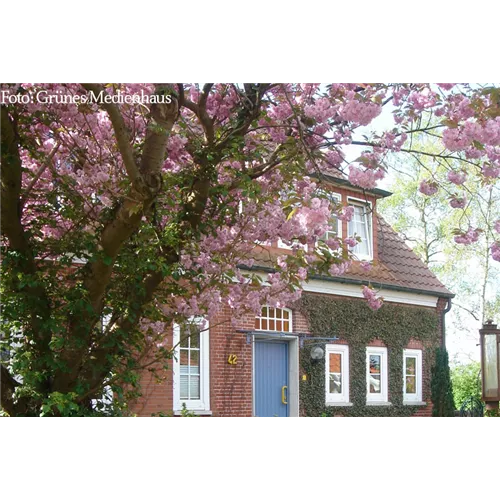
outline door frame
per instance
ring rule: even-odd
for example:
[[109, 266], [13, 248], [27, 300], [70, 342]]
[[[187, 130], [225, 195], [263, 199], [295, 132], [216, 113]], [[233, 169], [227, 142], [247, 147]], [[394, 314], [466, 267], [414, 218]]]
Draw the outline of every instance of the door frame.
[[255, 416], [255, 342], [261, 340], [280, 342], [286, 342], [288, 346], [288, 405], [289, 403], [288, 414], [289, 417], [299, 417], [299, 340], [297, 336], [289, 335], [281, 335], [281, 336], [265, 334], [256, 334], [252, 336], [252, 415]]

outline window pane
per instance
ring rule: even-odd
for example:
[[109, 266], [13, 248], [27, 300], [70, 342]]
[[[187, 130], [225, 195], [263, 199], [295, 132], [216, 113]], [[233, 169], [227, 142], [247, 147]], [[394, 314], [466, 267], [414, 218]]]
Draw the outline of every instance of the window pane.
[[338, 236], [339, 225], [339, 221], [337, 217], [335, 216], [330, 219], [330, 223], [329, 224], [328, 229], [323, 236], [322, 235], [319, 240], [326, 241], [329, 239], [333, 239]]
[[341, 373], [341, 354], [339, 353], [330, 353], [329, 358], [330, 365], [329, 368], [330, 373]]
[[188, 361], [189, 351], [188, 349], [180, 349], [180, 351], [179, 362], [181, 366], [186, 366], [188, 365]]
[[190, 400], [200, 399], [200, 379], [199, 375], [191, 375], [190, 378]]
[[381, 363], [381, 356], [379, 355], [370, 355], [369, 360], [369, 364], [370, 374], [380, 374], [381, 368], [380, 369]]
[[194, 331], [196, 332], [191, 333], [190, 340], [190, 348], [199, 348], [200, 344], [200, 332], [198, 331]]
[[376, 375], [370, 374], [369, 383], [369, 391], [372, 395], [373, 394], [381, 393], [381, 375]]
[[199, 374], [199, 368], [200, 362], [199, 358], [200, 352], [201, 351], [194, 350], [190, 351], [190, 369], [191, 367], [190, 373], [193, 374]]
[[274, 319], [270, 319], [269, 322], [269, 330], [270, 330], [274, 331], [276, 328], [275, 320]]
[[189, 344], [189, 337], [187, 333], [183, 330], [180, 337], [180, 344], [179, 342], [180, 347], [184, 347], [187, 348]]
[[338, 394], [342, 393], [342, 377], [340, 373], [330, 373], [330, 377], [329, 392], [334, 394]]
[[180, 384], [180, 398], [186, 400], [188, 399], [188, 382], [189, 378], [187, 374], [182, 374], [182, 369], [181, 367]]
[[257, 330], [261, 329], [261, 322], [260, 318], [256, 317], [255, 322], [255, 329]]
[[356, 205], [352, 205], [354, 208], [354, 216], [348, 224], [348, 236], [352, 237], [356, 235], [360, 237], [361, 241], [352, 250], [355, 255], [370, 255], [370, 236], [368, 227], [369, 223], [369, 215], [367, 207]]
[[406, 357], [406, 375], [415, 375], [416, 373], [416, 358], [414, 357]]
[[416, 377], [414, 376], [408, 375], [410, 376], [406, 376], [406, 393], [409, 394], [416, 394]]
[[262, 319], [261, 322], [261, 329], [266, 331], [267, 329], [268, 331], [268, 323], [267, 319]]

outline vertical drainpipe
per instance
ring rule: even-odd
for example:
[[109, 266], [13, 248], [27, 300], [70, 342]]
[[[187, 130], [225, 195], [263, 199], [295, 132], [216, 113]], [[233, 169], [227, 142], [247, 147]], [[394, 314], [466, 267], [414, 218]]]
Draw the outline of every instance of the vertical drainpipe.
[[442, 338], [441, 345], [443, 349], [446, 349], [445, 334], [446, 334], [445, 327], [445, 314], [450, 311], [452, 305], [451, 298], [447, 298], [447, 306], [443, 309], [442, 314], [441, 322], [442, 330]]

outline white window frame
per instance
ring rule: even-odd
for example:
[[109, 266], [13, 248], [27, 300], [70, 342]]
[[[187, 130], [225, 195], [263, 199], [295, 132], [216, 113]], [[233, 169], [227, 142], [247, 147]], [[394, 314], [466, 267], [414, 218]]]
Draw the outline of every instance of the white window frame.
[[195, 324], [202, 326], [203, 330], [200, 333], [200, 398], [197, 400], [180, 400], [180, 337], [181, 329], [179, 324], [173, 324], [173, 343], [174, 347], [173, 372], [173, 391], [174, 395], [173, 402], [173, 408], [174, 412], [182, 411], [184, 403], [187, 410], [198, 412], [210, 412], [210, 394], [209, 337], [209, 321], [203, 318], [192, 318], [190, 321]]
[[[340, 193], [332, 192], [326, 192], [325, 194], [332, 202], [334, 198], [335, 203], [340, 204], [342, 203], [342, 197]], [[341, 238], [342, 240], [343, 235], [342, 230], [343, 232], [343, 225], [342, 220], [335, 216], [337, 222], [337, 226], [336, 237]], [[328, 239], [328, 233], [333, 233], [329, 228], [326, 233], [320, 238], [325, 241]], [[329, 222], [329, 227], [330, 229], [331, 225], [330, 225], [332, 217]]]
[[[369, 201], [348, 197], [348, 205], [353, 207], [360, 206], [366, 209], [368, 211], [365, 215], [365, 223], [367, 230], [369, 243], [368, 246], [369, 254], [357, 253], [356, 249], [359, 244], [351, 249], [350, 248], [351, 252], [360, 260], [372, 261], [374, 252], [373, 247], [373, 204]], [[348, 237], [352, 237], [355, 235], [347, 234]], [[349, 224], [348, 222], [347, 227], [349, 233]]]
[[[422, 403], [422, 380], [423, 376], [422, 361], [422, 350], [412, 349], [404, 349], [403, 354], [403, 403]], [[406, 361], [408, 357], [416, 358], [416, 394], [406, 394]]]
[[[262, 319], [267, 320], [269, 327], [269, 321], [271, 320], [275, 321], [276, 326], [276, 321], [289, 322], [289, 330], [279, 330], [275, 328], [273, 329], [269, 328], [265, 329], [260, 328], [256, 328], [257, 331], [264, 331], [285, 333], [289, 333], [293, 332], [293, 314], [291, 309], [287, 308], [283, 308], [268, 306], [266, 305], [261, 308], [261, 315], [263, 308], [267, 308], [267, 316], [258, 315], [254, 318], [260, 320], [260, 326], [262, 326]], [[269, 311], [275, 310], [287, 311], [289, 315], [289, 319], [287, 320], [281, 318], [277, 318], [275, 313], [273, 317], [269, 316]]]
[[[350, 404], [349, 399], [349, 348], [347, 345], [333, 344], [327, 344], [325, 347], [325, 401], [327, 406], [342, 405], [346, 405]], [[342, 386], [342, 392], [338, 394], [333, 394], [329, 392], [329, 387], [330, 369], [329, 362], [330, 354], [341, 354]]]
[[[367, 403], [388, 403], [388, 352], [386, 347], [380, 347], [368, 346], [366, 349], [366, 387], [367, 391], [366, 398]], [[370, 393], [370, 355], [377, 355], [381, 357], [381, 362], [380, 367], [381, 371], [380, 375], [381, 389], [381, 393]]]

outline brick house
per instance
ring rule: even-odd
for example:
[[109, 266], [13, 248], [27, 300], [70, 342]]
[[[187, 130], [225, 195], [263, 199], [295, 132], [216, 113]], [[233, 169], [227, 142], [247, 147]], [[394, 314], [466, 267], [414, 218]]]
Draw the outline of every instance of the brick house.
[[[371, 271], [363, 271], [356, 262], [347, 273], [337, 277], [314, 276], [305, 285], [302, 299], [285, 310], [265, 306], [258, 318], [248, 314], [235, 328], [231, 326], [231, 310], [227, 307], [203, 332], [186, 336], [174, 324], [168, 340], [178, 347], [171, 368], [159, 384], [149, 372], [141, 377], [142, 396], [131, 405], [131, 411], [140, 416], [159, 414], [180, 414], [183, 407], [198, 416], [430, 416], [432, 409], [430, 398], [430, 374], [435, 348], [445, 343], [444, 315], [449, 309], [453, 295], [376, 212], [377, 200], [391, 194], [380, 189], [364, 191], [352, 186], [346, 179], [325, 175], [329, 193], [343, 204], [354, 206], [354, 218], [348, 223], [333, 219], [330, 230], [346, 237], [356, 234], [362, 240], [354, 249], [355, 257], [373, 264]], [[267, 248], [267, 260], [256, 258], [255, 270], [265, 274], [274, 270], [269, 258], [291, 250], [278, 242]], [[384, 298], [384, 306], [377, 311], [370, 310], [362, 299], [361, 286], [371, 284]]]

